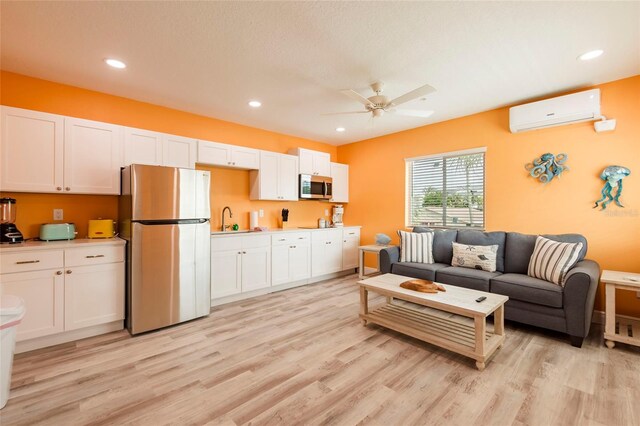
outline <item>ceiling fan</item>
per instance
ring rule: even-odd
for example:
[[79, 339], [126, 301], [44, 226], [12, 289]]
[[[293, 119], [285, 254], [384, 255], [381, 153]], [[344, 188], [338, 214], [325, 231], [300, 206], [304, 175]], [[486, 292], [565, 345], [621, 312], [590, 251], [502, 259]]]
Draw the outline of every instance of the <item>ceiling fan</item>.
[[394, 107], [413, 100], [434, 92], [436, 89], [429, 85], [422, 86], [392, 100], [390, 100], [385, 96], [381, 95], [384, 88], [384, 83], [377, 81], [370, 85], [371, 89], [375, 92], [374, 96], [366, 98], [352, 89], [342, 90], [341, 92], [352, 99], [361, 103], [365, 106], [365, 110], [324, 114], [322, 115], [334, 115], [364, 113], [371, 113], [373, 117], [381, 117], [385, 113], [389, 113], [397, 115], [426, 118], [433, 114], [433, 111], [425, 110], [397, 109]]

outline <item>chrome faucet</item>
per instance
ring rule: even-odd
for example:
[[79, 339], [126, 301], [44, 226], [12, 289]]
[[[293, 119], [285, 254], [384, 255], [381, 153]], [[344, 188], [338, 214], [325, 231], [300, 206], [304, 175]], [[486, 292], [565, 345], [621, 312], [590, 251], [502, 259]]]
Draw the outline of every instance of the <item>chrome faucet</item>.
[[229, 218], [232, 218], [232, 212], [229, 206], [225, 206], [222, 211], [222, 222], [221, 231], [225, 231], [232, 225], [225, 225], [225, 211], [228, 210], [229, 212]]

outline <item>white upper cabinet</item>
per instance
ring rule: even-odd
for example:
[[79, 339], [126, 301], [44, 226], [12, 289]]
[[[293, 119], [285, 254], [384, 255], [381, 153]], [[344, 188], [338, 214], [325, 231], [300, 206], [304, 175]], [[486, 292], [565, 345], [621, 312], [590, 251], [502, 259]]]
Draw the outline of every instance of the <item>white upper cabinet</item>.
[[335, 163], [331, 163], [332, 190], [333, 195], [331, 201], [334, 202], [347, 203], [349, 200], [349, 166], [345, 164]]
[[251, 186], [250, 195], [250, 199], [255, 200], [282, 200], [298, 201], [297, 183], [298, 175], [298, 160], [295, 156], [265, 151], [260, 151], [260, 167], [258, 171], [252, 171], [250, 175], [250, 182]]
[[289, 151], [290, 154], [295, 155], [299, 157], [299, 173], [304, 174], [322, 176], [331, 176], [330, 158], [330, 154], [325, 152], [316, 151], [302, 148], [297, 148]]
[[125, 130], [125, 148], [124, 165], [136, 164], [155, 165], [163, 165], [163, 154], [162, 133], [139, 129], [131, 128], [126, 127]]
[[259, 169], [260, 159], [260, 151], [255, 149], [231, 145], [215, 142], [199, 140], [198, 143], [197, 162], [202, 164], [244, 169], [256, 170]]
[[57, 115], [3, 106], [1, 114], [2, 129], [1, 138], [1, 165], [0, 190], [4, 191], [39, 192], [63, 192], [64, 132], [64, 117]]
[[101, 194], [120, 194], [120, 167], [122, 155], [122, 128], [119, 126], [98, 122], [73, 118], [65, 118], [64, 157], [64, 193]]
[[197, 155], [197, 140], [189, 138], [145, 130], [132, 128], [125, 128], [125, 165], [138, 164], [154, 165], [194, 169]]
[[173, 167], [177, 167], [195, 169], [197, 154], [197, 140], [189, 138], [171, 135], [163, 135], [163, 165]]

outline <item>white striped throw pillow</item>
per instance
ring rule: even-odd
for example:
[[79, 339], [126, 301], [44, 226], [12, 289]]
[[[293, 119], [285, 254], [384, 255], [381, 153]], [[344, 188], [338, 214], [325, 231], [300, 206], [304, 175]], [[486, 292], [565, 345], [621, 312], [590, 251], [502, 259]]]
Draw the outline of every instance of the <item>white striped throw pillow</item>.
[[576, 264], [583, 246], [582, 242], [574, 243], [568, 243], [558, 242], [539, 236], [536, 239], [535, 247], [528, 266], [528, 275], [532, 277], [552, 282], [563, 287], [568, 270]]
[[434, 263], [432, 251], [434, 232], [425, 232], [417, 233], [398, 230], [398, 234], [400, 238], [400, 261], [403, 262], [428, 263]]

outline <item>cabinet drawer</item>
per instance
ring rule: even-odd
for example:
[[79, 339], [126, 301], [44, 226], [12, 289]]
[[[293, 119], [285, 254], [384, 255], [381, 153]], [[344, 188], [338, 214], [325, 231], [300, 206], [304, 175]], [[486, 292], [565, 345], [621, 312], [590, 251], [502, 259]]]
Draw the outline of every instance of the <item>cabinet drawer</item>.
[[263, 247], [270, 247], [271, 239], [269, 235], [261, 235], [259, 236], [248, 236], [242, 237], [242, 248], [245, 249]]
[[97, 264], [103, 264], [120, 262], [124, 262], [124, 248], [117, 246], [94, 246], [96, 247], [77, 248], [65, 250], [65, 266], [69, 267], [74, 266], [81, 266]]
[[57, 268], [63, 268], [64, 264], [63, 250], [42, 250], [40, 251], [19, 252], [11, 253], [6, 253], [2, 254], [0, 263], [2, 273], [9, 273], [33, 271]]
[[293, 244], [297, 243], [299, 244], [304, 242], [307, 243], [310, 241], [310, 233], [284, 233], [280, 234], [272, 235], [271, 243], [273, 246]]
[[343, 236], [345, 239], [348, 238], [359, 238], [360, 234], [360, 229], [358, 228], [346, 228], [344, 229], [343, 230]]
[[211, 240], [211, 251], [216, 252], [232, 250], [240, 250], [242, 247], [242, 238], [237, 236], [232, 236], [228, 237], [213, 237]]

